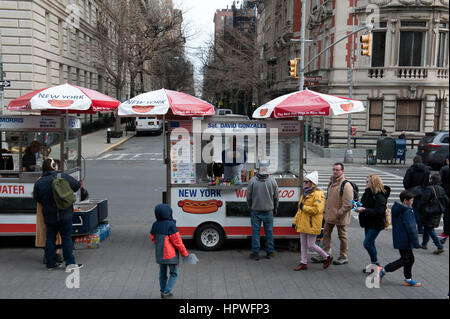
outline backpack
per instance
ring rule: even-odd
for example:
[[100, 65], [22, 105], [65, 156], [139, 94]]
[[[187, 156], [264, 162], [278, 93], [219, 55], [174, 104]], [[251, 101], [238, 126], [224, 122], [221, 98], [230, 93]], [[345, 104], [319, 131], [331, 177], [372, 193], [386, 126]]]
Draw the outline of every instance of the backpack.
[[69, 183], [66, 179], [61, 176], [61, 173], [58, 173], [56, 178], [53, 178], [52, 187], [53, 196], [56, 206], [58, 210], [64, 210], [72, 206], [76, 202], [76, 198], [74, 193]]
[[343, 195], [344, 189], [346, 183], [350, 183], [353, 189], [353, 200], [356, 202], [360, 201], [359, 200], [359, 190], [358, 186], [354, 183], [346, 179], [342, 182], [340, 190], [340, 197], [344, 196]]

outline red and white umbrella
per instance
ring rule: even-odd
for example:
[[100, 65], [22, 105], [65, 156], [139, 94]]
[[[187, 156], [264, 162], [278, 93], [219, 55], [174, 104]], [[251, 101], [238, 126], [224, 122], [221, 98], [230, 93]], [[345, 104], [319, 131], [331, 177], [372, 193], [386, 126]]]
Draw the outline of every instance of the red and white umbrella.
[[6, 110], [13, 111], [41, 111], [54, 110], [63, 111], [63, 113], [94, 113], [100, 111], [113, 111], [119, 106], [120, 101], [94, 90], [65, 83], [65, 84], [37, 90], [20, 97], [10, 102]]
[[153, 91], [141, 94], [120, 104], [118, 110], [118, 115], [127, 117], [132, 116], [155, 116], [169, 114], [169, 109], [174, 116], [209, 116], [215, 114], [214, 106], [207, 102], [185, 93], [164, 89]]
[[306, 90], [290, 93], [279, 97], [266, 103], [255, 110], [253, 114], [253, 118], [279, 118], [305, 116], [312, 116], [316, 115], [325, 116], [330, 114], [330, 108], [334, 115], [340, 115], [364, 111], [365, 108], [362, 102], [357, 100], [320, 93], [306, 89]]

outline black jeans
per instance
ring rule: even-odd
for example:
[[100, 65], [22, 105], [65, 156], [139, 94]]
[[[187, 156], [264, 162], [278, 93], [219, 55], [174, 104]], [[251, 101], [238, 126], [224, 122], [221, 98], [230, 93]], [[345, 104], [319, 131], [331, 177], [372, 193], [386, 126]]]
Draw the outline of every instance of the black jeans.
[[405, 279], [411, 279], [412, 277], [412, 267], [415, 261], [413, 252], [412, 248], [407, 250], [399, 250], [401, 258], [385, 266], [384, 268], [386, 272], [392, 272], [402, 267], [403, 267]]
[[66, 220], [61, 220], [55, 223], [46, 224], [47, 229], [46, 236], [46, 245], [45, 252], [47, 260], [47, 267], [53, 267], [56, 263], [56, 258], [55, 254], [56, 248], [56, 237], [58, 232], [60, 233], [62, 241], [63, 256], [65, 261], [66, 265], [75, 264], [75, 260], [73, 255], [72, 232], [72, 219], [68, 219]]

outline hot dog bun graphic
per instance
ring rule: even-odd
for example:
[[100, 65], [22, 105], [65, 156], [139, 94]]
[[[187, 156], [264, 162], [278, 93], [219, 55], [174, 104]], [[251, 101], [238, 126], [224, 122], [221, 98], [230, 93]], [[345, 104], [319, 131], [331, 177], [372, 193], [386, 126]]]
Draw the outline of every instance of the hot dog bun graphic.
[[181, 207], [184, 212], [192, 214], [208, 214], [216, 212], [220, 206], [221, 207], [223, 205], [222, 201], [218, 200], [195, 201], [193, 200], [181, 200], [178, 202], [178, 206]]
[[350, 102], [350, 103], [345, 104], [341, 104], [341, 108], [345, 111], [347, 112], [353, 110], [354, 106], [354, 104]]
[[54, 107], [59, 107], [64, 108], [62, 107], [67, 107], [71, 106], [74, 102], [74, 100], [61, 100], [51, 99], [53, 100], [48, 100], [48, 104], [49, 104]]
[[137, 112], [138, 113], [146, 113], [152, 110], [155, 107], [152, 105], [135, 105], [133, 106], [132, 107], [133, 111]]

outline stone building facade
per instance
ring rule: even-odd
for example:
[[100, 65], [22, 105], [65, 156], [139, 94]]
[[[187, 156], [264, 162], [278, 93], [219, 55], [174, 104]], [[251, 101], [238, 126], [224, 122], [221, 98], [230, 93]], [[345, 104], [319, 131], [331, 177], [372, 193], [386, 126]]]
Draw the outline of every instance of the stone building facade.
[[[426, 132], [449, 129], [449, 86], [448, 82], [449, 44], [449, 0], [306, 0], [306, 38], [313, 42], [306, 44], [305, 64], [325, 48], [352, 31], [352, 16], [354, 28], [364, 25], [368, 18], [375, 16], [373, 34], [373, 48], [371, 57], [360, 55], [360, 36], [363, 32], [354, 37], [353, 98], [363, 101], [368, 112], [353, 115], [351, 125], [356, 127], [358, 136], [378, 136], [383, 128], [394, 137], [404, 130], [408, 136], [421, 136]], [[259, 62], [262, 76], [271, 84], [269, 91], [258, 94], [260, 103], [290, 91], [298, 90], [298, 80], [289, 78], [287, 60], [300, 56], [300, 42], [291, 42], [290, 38], [298, 38], [300, 34], [301, 0], [270, 1], [266, 0], [258, 3], [257, 34], [260, 57]], [[326, 52], [306, 69], [306, 76], [318, 76], [322, 79], [317, 83], [305, 83], [309, 89], [340, 96], [349, 96], [348, 71], [350, 67], [351, 39], [347, 38]], [[307, 118], [307, 127], [329, 129], [331, 137], [347, 137], [349, 119], [330, 115], [326, 117]], [[331, 147], [344, 147], [341, 140], [331, 140]]]
[[[91, 0], [1, 0], [0, 5], [0, 27], [2, 35], [3, 63], [5, 79], [11, 81], [11, 87], [5, 90], [5, 107], [12, 100], [31, 91], [59, 84], [69, 83], [96, 90], [123, 101], [129, 97], [130, 87], [129, 82], [122, 90], [122, 96], [116, 96], [116, 90], [111, 84], [107, 83], [103, 61], [99, 53], [99, 43], [96, 37], [97, 17], [98, 12], [108, 12], [108, 8], [102, 7], [101, 1]], [[141, 91], [149, 91], [156, 88], [158, 81], [152, 78], [149, 73], [144, 72], [144, 89], [140, 88]], [[106, 22], [110, 34], [114, 34], [114, 22], [112, 18]], [[166, 0], [169, 9], [173, 10], [172, 0]], [[174, 33], [181, 32], [181, 23]], [[146, 69], [150, 70], [151, 65], [146, 64]], [[175, 14], [181, 14], [178, 9]], [[184, 47], [180, 53], [184, 54]]]
[[[99, 71], [100, 63], [97, 54], [98, 42], [95, 37], [96, 19], [97, 11], [100, 10], [96, 1], [84, 0], [57, 0], [9, 1], [0, 1], [0, 27], [2, 31], [3, 56], [5, 79], [11, 80], [11, 87], [5, 90], [5, 104], [14, 99], [31, 91], [46, 87], [65, 83], [69, 83], [97, 90], [107, 94], [113, 96], [115, 91], [104, 79], [103, 75]], [[113, 24], [111, 20], [110, 25], [112, 30]]]

